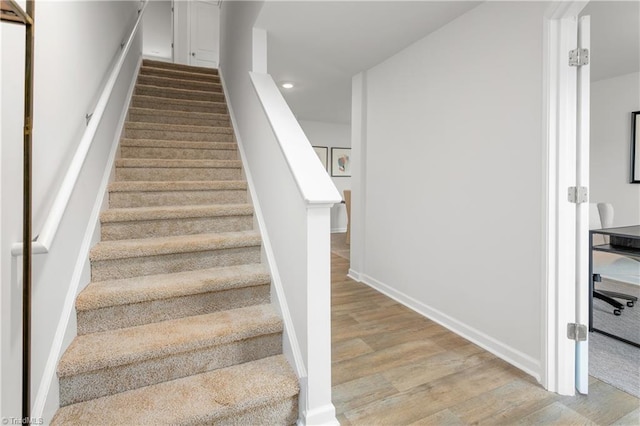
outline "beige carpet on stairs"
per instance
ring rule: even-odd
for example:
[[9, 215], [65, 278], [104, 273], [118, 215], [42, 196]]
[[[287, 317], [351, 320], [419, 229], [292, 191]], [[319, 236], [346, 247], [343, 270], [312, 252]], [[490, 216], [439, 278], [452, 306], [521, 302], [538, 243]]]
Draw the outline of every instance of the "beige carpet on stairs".
[[76, 299], [78, 334], [59, 361], [60, 407], [51, 423], [55, 425], [223, 424], [236, 425], [285, 425], [297, 422], [299, 385], [296, 376], [282, 354], [283, 323], [270, 303], [270, 277], [267, 267], [261, 263], [261, 238], [254, 226], [253, 214], [217, 70], [143, 60], [116, 160], [115, 180], [109, 187], [109, 207], [101, 215], [101, 240], [91, 251], [91, 281]]

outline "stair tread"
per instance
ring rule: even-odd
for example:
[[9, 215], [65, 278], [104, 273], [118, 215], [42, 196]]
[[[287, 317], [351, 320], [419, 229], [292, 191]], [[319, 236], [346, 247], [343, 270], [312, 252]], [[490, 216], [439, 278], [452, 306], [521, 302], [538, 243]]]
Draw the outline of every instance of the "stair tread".
[[132, 96], [133, 100], [139, 99], [142, 100], [152, 100], [156, 102], [167, 104], [168, 103], [173, 103], [187, 105], [216, 106], [224, 106], [226, 109], [226, 102], [213, 101], [195, 100], [188, 99], [174, 98], [167, 98], [159, 96], [148, 95], [134, 94]]
[[125, 240], [101, 241], [90, 250], [90, 261], [96, 261], [162, 255], [169, 254], [184, 253], [257, 246], [261, 244], [260, 232], [251, 230], [234, 232], [186, 235]]
[[213, 92], [209, 90], [203, 89], [188, 89], [171, 87], [151, 85], [149, 84], [141, 84], [136, 84], [136, 89], [158, 89], [170, 93], [179, 93], [187, 95], [203, 94], [207, 94], [211, 95], [213, 94], [220, 95], [224, 93], [220, 92]]
[[222, 180], [206, 181], [117, 181], [109, 184], [109, 192], [149, 192], [172, 191], [195, 191], [218, 190], [244, 190], [248, 188], [247, 182], [243, 180]]
[[191, 149], [208, 150], [237, 150], [237, 145], [232, 142], [220, 142], [198, 141], [161, 140], [151, 139], [134, 139], [126, 138], [121, 140], [120, 145], [122, 147], [169, 148]]
[[213, 268], [182, 272], [134, 277], [132, 278], [94, 282], [90, 283], [78, 296], [76, 302], [76, 308], [79, 312], [102, 308], [184, 296], [270, 283], [270, 276], [268, 270], [263, 264], [247, 264], [241, 265]]
[[[190, 79], [178, 78], [178, 73], [176, 76], [172, 77], [144, 74], [139, 74], [138, 79], [138, 83], [141, 80], [156, 80], [157, 83], [182, 82], [189, 84], [196, 84], [207, 85], [211, 88], [219, 89], [223, 88], [219, 82], [206, 81], [204, 80], [199, 81]], [[157, 84], [146, 83], [142, 83], [142, 85], [155, 85]], [[168, 86], [160, 85], [159, 87], [170, 87]]]
[[210, 133], [229, 134], [233, 134], [233, 129], [229, 126], [199, 126], [175, 124], [154, 123], [144, 122], [128, 121], [125, 124], [126, 129], [147, 130], [181, 131], [195, 133]]
[[137, 326], [87, 334], [76, 337], [58, 363], [58, 377], [65, 377], [108, 368], [136, 363], [145, 360], [163, 357], [228, 343], [266, 334], [278, 333], [282, 331], [282, 321], [270, 304], [264, 304], [158, 322]]
[[137, 107], [129, 107], [129, 113], [136, 113], [141, 114], [156, 115], [177, 117], [194, 118], [194, 117], [206, 119], [229, 119], [229, 115], [220, 113], [203, 113], [195, 112], [175, 111], [171, 111], [160, 109]]
[[220, 82], [220, 78], [218, 74], [197, 72], [199, 70], [182, 70], [156, 66], [152, 65], [143, 65], [140, 69], [139, 75], [147, 75], [151, 76], [156, 75], [170, 76], [178, 78], [178, 79], [194, 81], [215, 82]]
[[143, 66], [148, 66], [172, 70], [184, 70], [192, 72], [196, 72], [208, 75], [218, 75], [218, 70], [214, 68], [203, 67], [166, 62], [149, 59], [143, 59]]
[[222, 160], [200, 159], [157, 159], [135, 158], [121, 158], [116, 160], [116, 167], [154, 168], [241, 168], [242, 164], [240, 160]]
[[298, 380], [282, 354], [263, 359], [137, 389], [68, 406], [61, 408], [54, 419], [54, 424], [109, 424], [113, 425], [132, 424], [210, 424], [227, 418], [231, 419], [248, 410], [280, 400], [293, 397], [299, 393]]
[[201, 77], [205, 79], [209, 79], [212, 77], [219, 77], [217, 70], [213, 68], [210, 68], [215, 72], [205, 72], [209, 70], [195, 67], [191, 67], [190, 69], [182, 69], [159, 66], [156, 64], [148, 64], [150, 65], [143, 64], [140, 68], [140, 72], [148, 71], [153, 70], [158, 70], [170, 72], [175, 75], [178, 76]]
[[175, 219], [205, 217], [234, 216], [253, 215], [253, 207], [249, 204], [213, 204], [211, 205], [160, 206], [125, 208], [118, 208], [108, 209], [102, 212], [100, 218], [102, 223], [127, 222], [131, 221], [146, 220]]

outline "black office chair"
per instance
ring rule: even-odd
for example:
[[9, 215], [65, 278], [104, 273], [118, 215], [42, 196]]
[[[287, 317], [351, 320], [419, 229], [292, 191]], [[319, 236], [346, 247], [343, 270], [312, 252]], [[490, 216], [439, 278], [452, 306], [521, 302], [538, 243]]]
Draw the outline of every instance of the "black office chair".
[[[621, 315], [625, 305], [616, 299], [620, 299], [626, 302], [626, 307], [633, 307], [638, 299], [638, 297], [622, 293], [598, 289], [595, 288], [595, 283], [602, 281], [601, 274], [594, 271], [593, 278], [594, 284], [593, 297], [609, 304], [614, 308], [613, 313], [617, 316]], [[608, 228], [612, 226], [614, 213], [612, 204], [606, 203], [592, 203], [590, 207], [590, 226], [592, 229], [599, 228]], [[638, 259], [628, 258], [633, 261], [638, 261]], [[594, 265], [594, 270], [598, 268]], [[609, 241], [603, 241], [604, 244]]]
[[[624, 305], [615, 299], [619, 299], [626, 300], [626, 305], [629, 307], [633, 307], [639, 298], [634, 296], [622, 293], [615, 292], [603, 290], [596, 290], [594, 284], [593, 297], [603, 301], [611, 305], [614, 309], [613, 311], [614, 315], [619, 316], [622, 314], [622, 310], [624, 309]], [[593, 282], [601, 282], [601, 278], [600, 274], [595, 273], [597, 274], [593, 274]]]

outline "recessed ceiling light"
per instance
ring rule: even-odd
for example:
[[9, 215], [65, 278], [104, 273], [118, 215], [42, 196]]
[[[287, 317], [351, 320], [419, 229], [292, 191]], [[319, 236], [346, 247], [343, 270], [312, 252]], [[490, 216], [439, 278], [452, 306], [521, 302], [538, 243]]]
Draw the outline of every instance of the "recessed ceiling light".
[[287, 82], [282, 84], [282, 87], [286, 89], [290, 89], [294, 87], [293, 83]]

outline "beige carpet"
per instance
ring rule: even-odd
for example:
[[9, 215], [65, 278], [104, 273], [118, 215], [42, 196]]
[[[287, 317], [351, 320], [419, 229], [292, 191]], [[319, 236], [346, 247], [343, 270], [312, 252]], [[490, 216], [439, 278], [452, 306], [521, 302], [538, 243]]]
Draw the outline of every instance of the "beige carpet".
[[261, 261], [261, 236], [254, 228], [253, 213], [217, 71], [145, 60], [140, 72], [116, 160], [115, 181], [109, 186], [109, 208], [101, 214], [101, 240], [91, 251], [91, 282], [76, 299], [78, 334], [59, 361], [60, 408], [51, 423], [55, 425], [91, 424], [110, 425], [147, 424], [293, 424], [297, 419], [298, 380], [282, 354], [283, 323], [270, 303], [270, 274]]

